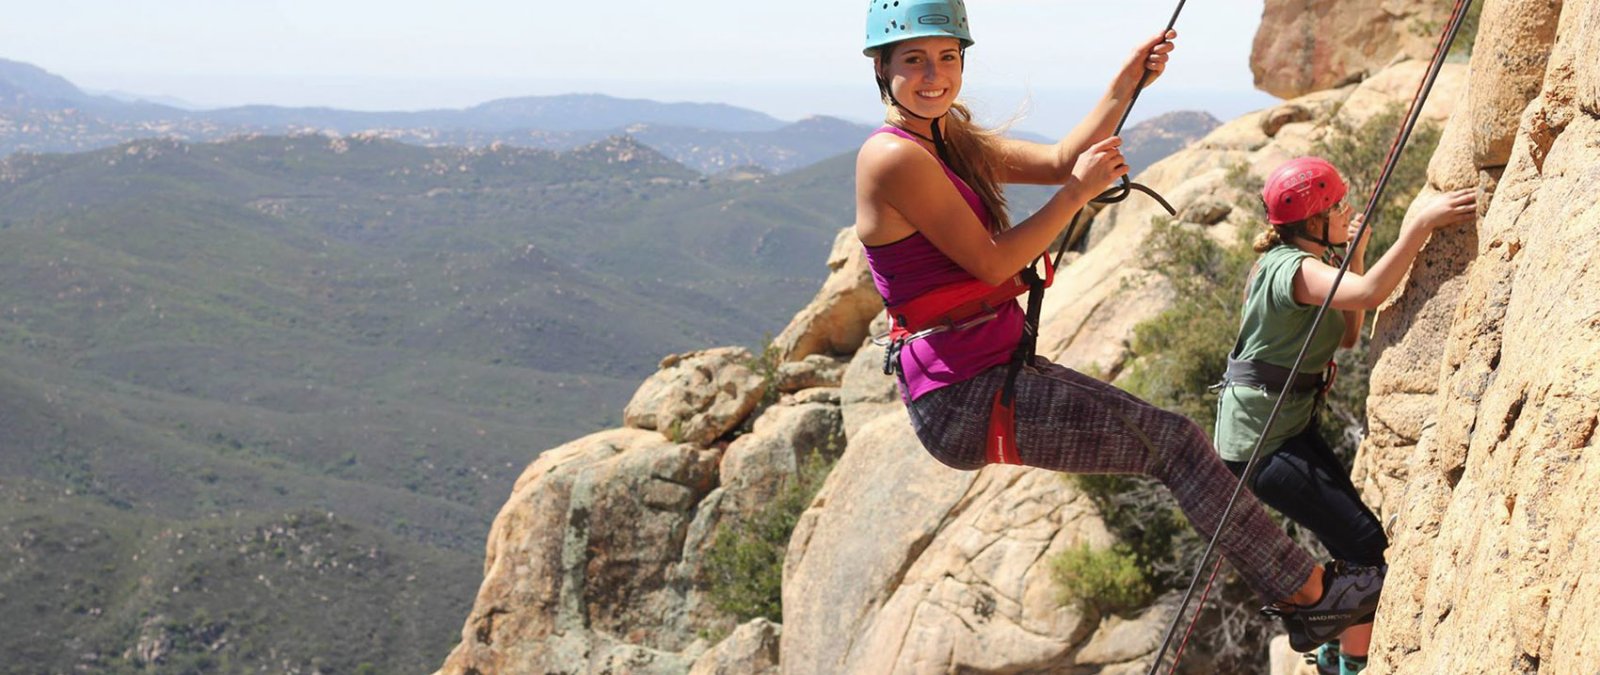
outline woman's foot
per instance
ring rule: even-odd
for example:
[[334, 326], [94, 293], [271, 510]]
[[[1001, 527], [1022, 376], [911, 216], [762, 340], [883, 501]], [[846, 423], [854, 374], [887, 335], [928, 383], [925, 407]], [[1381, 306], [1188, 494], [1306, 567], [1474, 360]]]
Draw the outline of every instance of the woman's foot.
[[1312, 653], [1306, 654], [1307, 663], [1316, 666], [1318, 675], [1340, 675], [1340, 663], [1339, 640], [1322, 644]]
[[1321, 644], [1335, 639], [1342, 631], [1350, 626], [1368, 621], [1376, 609], [1380, 597], [1387, 566], [1371, 567], [1354, 565], [1341, 561], [1333, 561], [1323, 569], [1320, 595], [1310, 603], [1279, 602], [1262, 609], [1264, 615], [1280, 619], [1288, 631], [1291, 648], [1302, 653], [1311, 651]]

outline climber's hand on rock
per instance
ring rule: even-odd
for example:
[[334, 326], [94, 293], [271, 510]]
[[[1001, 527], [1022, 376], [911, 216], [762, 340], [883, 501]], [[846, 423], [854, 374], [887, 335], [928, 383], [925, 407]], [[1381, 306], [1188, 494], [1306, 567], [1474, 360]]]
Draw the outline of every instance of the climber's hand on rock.
[[1466, 188], [1458, 190], [1442, 193], [1432, 198], [1419, 212], [1416, 219], [1417, 224], [1430, 232], [1446, 227], [1456, 226], [1474, 221], [1476, 212], [1475, 188]]

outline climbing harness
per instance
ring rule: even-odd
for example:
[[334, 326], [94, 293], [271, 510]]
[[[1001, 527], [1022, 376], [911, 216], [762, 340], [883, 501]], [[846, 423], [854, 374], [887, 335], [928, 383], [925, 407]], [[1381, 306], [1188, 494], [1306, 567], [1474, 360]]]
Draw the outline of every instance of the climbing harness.
[[1331, 361], [1326, 372], [1296, 372], [1284, 367], [1258, 360], [1239, 360], [1229, 356], [1223, 380], [1212, 387], [1213, 391], [1231, 385], [1260, 387], [1267, 390], [1289, 392], [1300, 394], [1313, 392], [1324, 393], [1330, 389], [1337, 366]]
[[997, 394], [991, 409], [986, 445], [986, 458], [990, 463], [1021, 464], [1016, 447], [1013, 403], [1016, 377], [1021, 365], [1032, 358], [1038, 317], [1042, 306], [1043, 290], [1053, 284], [1055, 270], [1049, 255], [1045, 253], [1042, 279], [1032, 264], [1000, 285], [992, 285], [976, 280], [943, 286], [886, 309], [891, 321], [891, 329], [886, 335], [874, 337], [873, 342], [885, 348], [883, 373], [901, 376], [899, 354], [906, 344], [938, 333], [963, 330], [986, 322], [996, 317], [1000, 308], [1025, 293], [1029, 295], [1023, 338], [1011, 356], [1006, 384]]
[[[1391, 145], [1383, 170], [1363, 211], [1363, 219], [1354, 241], [1365, 235], [1373, 213], [1410, 135], [1421, 114], [1423, 106], [1443, 65], [1444, 59], [1455, 39], [1463, 19], [1471, 5], [1471, 0], [1456, 0], [1452, 16], [1440, 38], [1429, 67], [1413, 98], [1410, 109], [1399, 133]], [[1174, 613], [1172, 622], [1151, 664], [1149, 675], [1157, 673], [1198, 584], [1205, 566], [1214, 552], [1244, 485], [1256, 468], [1263, 444], [1288, 396], [1286, 381], [1267, 419], [1264, 429], [1219, 520], [1217, 528], [1198, 563], [1190, 584], [1180, 604]], [[1311, 341], [1348, 269], [1350, 260], [1342, 260], [1331, 287], [1315, 315], [1305, 340], [1290, 371], [1298, 372], [1310, 347]], [[1197, 607], [1183, 640], [1174, 653], [1170, 673], [1176, 673], [1187, 640], [1199, 618], [1206, 594], [1202, 594], [1201, 605]], [[1206, 585], [1207, 594], [1223, 561], [1219, 557]]]

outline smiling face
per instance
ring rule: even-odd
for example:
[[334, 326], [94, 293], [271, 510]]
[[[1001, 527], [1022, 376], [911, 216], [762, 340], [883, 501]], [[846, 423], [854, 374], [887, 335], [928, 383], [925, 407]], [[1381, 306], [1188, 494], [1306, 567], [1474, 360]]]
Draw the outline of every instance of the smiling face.
[[935, 118], [944, 114], [956, 99], [962, 85], [962, 61], [961, 44], [957, 39], [945, 37], [929, 37], [913, 39], [887, 46], [877, 62], [880, 78], [886, 81], [896, 101], [915, 115], [925, 118]]

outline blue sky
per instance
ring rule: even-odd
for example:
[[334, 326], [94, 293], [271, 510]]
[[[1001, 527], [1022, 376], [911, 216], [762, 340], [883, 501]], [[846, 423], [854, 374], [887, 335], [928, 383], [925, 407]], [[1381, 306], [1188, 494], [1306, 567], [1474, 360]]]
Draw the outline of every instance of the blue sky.
[[[881, 117], [867, 62], [859, 53], [866, 5], [858, 0], [798, 3], [769, 0], [519, 0], [143, 0], [37, 0], [9, 9], [0, 27], [0, 57], [33, 63], [91, 90], [170, 96], [206, 106], [264, 103], [376, 110], [463, 107], [499, 97], [587, 92], [673, 101], [716, 101], [753, 108], [786, 120], [824, 113], [868, 122]], [[977, 44], [970, 53], [965, 94], [991, 123], [1023, 112], [1018, 128], [1060, 134], [1077, 120], [1136, 41], [1160, 30], [1172, 12], [1174, 0], [967, 0]], [[1205, 109], [1226, 118], [1271, 104], [1274, 99], [1253, 89], [1248, 64], [1250, 44], [1261, 12], [1262, 0], [1215, 0], [1189, 3], [1179, 21], [1179, 50], [1167, 77], [1140, 101], [1134, 120], [1174, 109]]]

